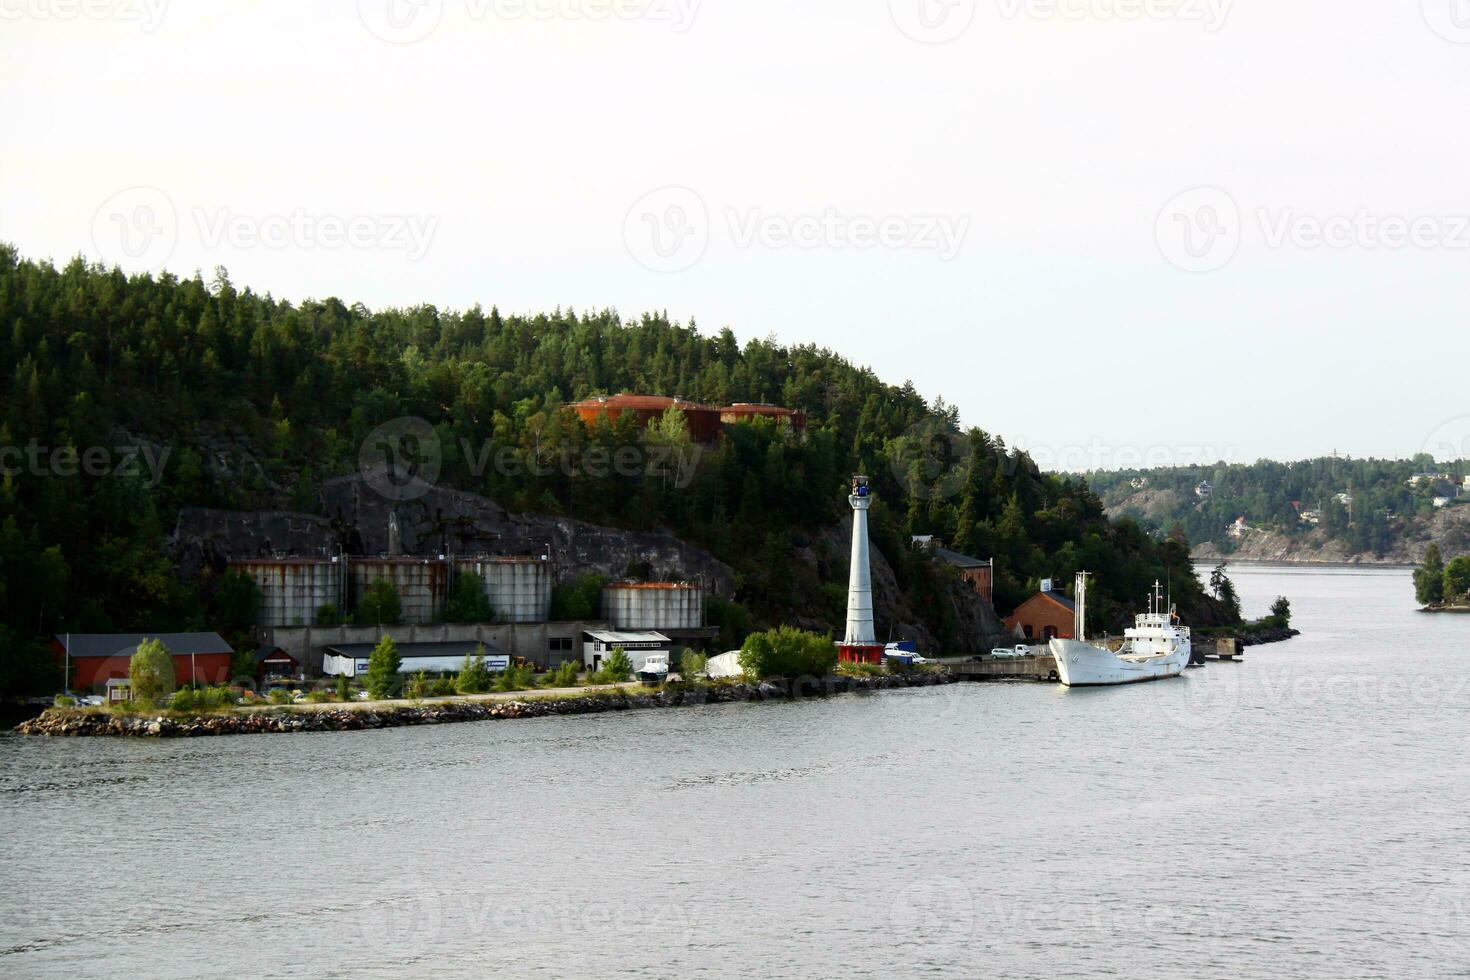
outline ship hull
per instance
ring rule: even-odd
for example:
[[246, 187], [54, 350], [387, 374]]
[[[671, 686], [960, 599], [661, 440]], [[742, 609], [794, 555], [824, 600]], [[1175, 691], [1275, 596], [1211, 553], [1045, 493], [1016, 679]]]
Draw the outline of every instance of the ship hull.
[[1059, 679], [1065, 686], [1107, 686], [1145, 682], [1179, 676], [1189, 662], [1191, 646], [1187, 639], [1180, 643], [1171, 653], [1134, 660], [1125, 659], [1105, 649], [1075, 640], [1052, 639], [1049, 647], [1055, 659]]

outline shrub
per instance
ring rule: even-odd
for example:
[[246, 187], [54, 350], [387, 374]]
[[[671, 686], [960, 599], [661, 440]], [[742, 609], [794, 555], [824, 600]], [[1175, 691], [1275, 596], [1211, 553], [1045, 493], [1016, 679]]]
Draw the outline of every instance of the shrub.
[[174, 692], [175, 674], [173, 659], [162, 643], [155, 639], [144, 639], [131, 659], [129, 673], [134, 699], [145, 704], [158, 704]]
[[340, 675], [337, 680], [336, 685], [336, 697], [342, 701], [349, 701], [351, 698], [351, 686], [349, 678], [345, 675]]
[[282, 688], [275, 688], [270, 691], [268, 697], [269, 702], [274, 705], [283, 705], [289, 703], [290, 698], [286, 690]]
[[383, 636], [371, 655], [366, 680], [367, 689], [374, 700], [386, 699], [396, 692], [401, 682], [398, 672], [402, 662], [392, 637]]
[[306, 695], [307, 701], [313, 703], [326, 703], [330, 698], [330, 694], [325, 690], [319, 688], [311, 691]]
[[174, 692], [167, 705], [171, 711], [184, 712], [191, 712], [196, 710], [197, 702], [194, 689], [189, 688], [183, 688]]
[[406, 696], [411, 699], [420, 699], [428, 695], [431, 689], [430, 682], [425, 672], [421, 670], [413, 675], [406, 686]]
[[683, 680], [690, 681], [704, 674], [708, 664], [708, 656], [691, 650], [685, 650], [681, 657], [680, 664], [680, 675]]
[[518, 666], [512, 665], [495, 677], [494, 688], [495, 692], [511, 692], [525, 690], [534, 686], [534, 677], [532, 669], [528, 666]]
[[554, 621], [565, 621], [594, 619], [599, 615], [602, 589], [606, 581], [600, 576], [589, 573], [556, 586], [552, 593], [550, 618]]
[[466, 656], [455, 685], [460, 694], [477, 694], [489, 691], [494, 680], [485, 660], [485, 647], [479, 644], [474, 654]]
[[343, 617], [340, 609], [336, 604], [328, 603], [318, 608], [315, 615], [315, 625], [322, 627], [335, 627], [343, 624]]
[[837, 650], [830, 638], [788, 626], [781, 626], [775, 629], [750, 635], [742, 646], [739, 661], [744, 673], [758, 678], [816, 676], [823, 676], [831, 672], [837, 663]]
[[430, 685], [430, 693], [435, 697], [451, 696], [456, 693], [456, 675], [444, 674], [433, 680]]
[[74, 698], [64, 695], [57, 694], [53, 702], [54, 706], [59, 708], [74, 707], [77, 703]]
[[550, 688], [564, 688], [576, 686], [580, 671], [580, 666], [575, 660], [568, 660], [562, 662], [555, 670], [547, 674], [543, 681], [543, 686]]
[[607, 684], [626, 682], [632, 674], [631, 662], [626, 653], [621, 647], [615, 647], [607, 658], [601, 663], [601, 668], [594, 677], [595, 682]]
[[377, 579], [366, 588], [358, 612], [358, 621], [360, 625], [398, 625], [401, 620], [401, 602], [397, 588], [387, 579]]
[[484, 578], [474, 572], [464, 572], [457, 577], [446, 601], [444, 616], [444, 621], [450, 623], [485, 623], [493, 620], [494, 614], [486, 594]]

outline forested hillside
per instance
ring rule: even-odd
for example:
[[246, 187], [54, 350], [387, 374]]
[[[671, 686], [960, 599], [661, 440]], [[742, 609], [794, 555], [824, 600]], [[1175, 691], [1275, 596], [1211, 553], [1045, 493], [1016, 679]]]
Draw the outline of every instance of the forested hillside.
[[[1460, 487], [1470, 462], [1438, 463], [1429, 455], [1404, 460], [1352, 459], [1334, 456], [1289, 463], [1260, 460], [1256, 463], [1088, 473], [1087, 480], [1114, 514], [1131, 516], [1161, 534], [1176, 528], [1196, 544], [1211, 542], [1228, 555], [1241, 541], [1228, 533], [1229, 526], [1243, 516], [1248, 526], [1292, 537], [1314, 536], [1324, 542], [1335, 542], [1348, 554], [1388, 554], [1409, 538], [1419, 537], [1437, 510], [1470, 504], [1470, 496], [1460, 495]], [[1211, 485], [1208, 497], [1195, 492], [1205, 481]], [[1428, 478], [1425, 474], [1449, 476], [1449, 480]]]
[[[879, 500], [872, 514], [872, 537], [936, 636], [949, 635], [943, 605], [933, 599], [949, 572], [908, 548], [908, 534], [937, 534], [957, 550], [997, 560], [996, 606], [1005, 612], [1047, 575], [1067, 582], [1079, 567], [1097, 572], [1098, 620], [1115, 623], [1156, 578], [1170, 580], [1186, 614], [1209, 623], [1221, 615], [1191, 576], [1183, 540], [1155, 541], [1131, 522], [1111, 523], [1085, 483], [1040, 474], [1030, 459], [976, 428], [955, 436], [955, 412], [821, 349], [756, 340], [740, 346], [728, 328], [711, 335], [653, 314], [626, 321], [612, 310], [503, 316], [496, 310], [441, 311], [432, 306], [376, 311], [334, 299], [290, 303], [235, 287], [221, 269], [210, 279], [133, 276], [75, 261], [59, 269], [0, 245], [0, 446], [11, 447], [0, 497], [0, 604], [5, 686], [35, 685], [35, 641], [60, 630], [217, 628], [229, 614], [208, 578], [182, 581], [164, 545], [181, 506], [319, 511], [321, 481], [355, 470], [363, 437], [384, 422], [409, 415], [430, 421], [443, 451], [442, 483], [485, 495], [511, 509], [558, 514], [629, 529], [665, 528], [710, 550], [737, 570], [735, 616], [756, 625], [829, 610], [840, 625], [843, 585], [816, 581], [793, 568], [792, 555], [813, 531], [843, 520], [848, 475], [869, 473]], [[719, 447], [702, 454], [687, 486], [657, 474], [595, 476], [575, 466], [475, 466], [481, 446], [522, 463], [573, 458], [593, 445], [615, 446], [645, 439], [625, 426], [587, 430], [564, 405], [585, 395], [626, 391], [676, 395], [702, 402], [772, 401], [807, 411], [808, 437], [798, 440], [773, 425], [735, 426]], [[116, 449], [142, 441], [168, 449], [157, 481], [146, 465], [126, 467]], [[75, 462], [96, 446], [109, 450], [105, 472]]]

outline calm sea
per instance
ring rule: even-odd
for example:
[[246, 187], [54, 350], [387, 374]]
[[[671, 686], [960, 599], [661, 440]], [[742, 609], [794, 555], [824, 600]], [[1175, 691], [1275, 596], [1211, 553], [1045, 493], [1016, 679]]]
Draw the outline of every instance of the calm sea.
[[1290, 596], [1303, 637], [1152, 685], [1071, 691], [1047, 684], [965, 685], [863, 697], [371, 732], [163, 742], [0, 738], [0, 974], [7, 977], [834, 976], [1404, 977], [1470, 975], [1470, 618], [1415, 614], [1407, 571], [1236, 568], [1247, 614], [1262, 614], [1277, 593]]

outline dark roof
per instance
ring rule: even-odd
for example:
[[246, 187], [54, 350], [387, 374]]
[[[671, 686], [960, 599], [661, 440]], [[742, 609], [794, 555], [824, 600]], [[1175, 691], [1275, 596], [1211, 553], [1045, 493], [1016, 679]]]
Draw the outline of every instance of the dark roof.
[[990, 562], [968, 556], [941, 547], [937, 547], [932, 550], [934, 555], [953, 565], [964, 568], [988, 567]]
[[[484, 646], [487, 656], [501, 652], [492, 644], [482, 644], [476, 641], [449, 641], [445, 642], [430, 642], [398, 643], [396, 647], [399, 657], [404, 660], [424, 658], [461, 657], [474, 654], [480, 646]], [[344, 643], [327, 645], [323, 648], [332, 654], [353, 659], [368, 659], [376, 647], [377, 643]]]
[[1075, 605], [1074, 601], [1061, 592], [1052, 591], [1037, 594], [1043, 595], [1055, 601], [1066, 608], [1075, 612]]
[[278, 661], [283, 658], [288, 659], [294, 663], [298, 662], [293, 655], [279, 647], [272, 644], [268, 644], [258, 647], [253, 656], [254, 663], [258, 665], [268, 659]]
[[188, 633], [85, 634], [77, 633], [56, 635], [56, 642], [74, 658], [104, 658], [118, 656], [131, 656], [144, 639], [160, 640], [172, 655], [233, 654], [233, 650], [218, 633], [210, 632]]

